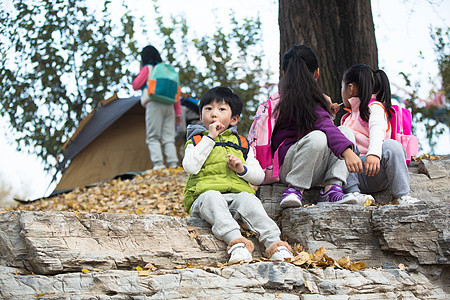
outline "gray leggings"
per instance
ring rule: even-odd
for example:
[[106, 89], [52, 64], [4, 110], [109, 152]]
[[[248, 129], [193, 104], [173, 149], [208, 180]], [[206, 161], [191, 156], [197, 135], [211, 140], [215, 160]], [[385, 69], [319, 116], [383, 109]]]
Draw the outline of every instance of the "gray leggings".
[[[349, 193], [353, 192], [372, 193], [384, 190], [390, 188], [393, 197], [398, 198], [409, 194], [410, 188], [410, 178], [408, 169], [406, 163], [406, 151], [400, 143], [391, 139], [386, 139], [382, 145], [382, 156], [380, 162], [380, 169], [379, 173], [373, 176], [364, 175], [364, 171], [361, 173], [350, 173], [347, 183], [344, 187], [344, 192]], [[366, 155], [362, 155], [361, 158], [364, 166]]]
[[151, 160], [154, 166], [159, 167], [164, 166], [164, 162], [163, 151], [166, 156], [166, 161], [170, 167], [170, 165], [177, 164], [178, 160], [175, 144], [175, 117], [174, 106], [153, 101], [151, 101], [146, 104], [146, 142], [148, 145]]
[[[290, 147], [280, 168], [280, 181], [299, 190], [304, 189], [308, 189], [319, 184], [324, 183], [327, 185], [332, 184], [336, 184], [341, 186], [345, 184], [349, 173], [344, 160], [340, 159], [333, 154], [328, 146], [327, 138], [324, 132], [316, 130], [311, 132]], [[354, 140], [353, 133], [350, 128], [343, 126], [338, 126], [342, 133], [350, 140]]]
[[200, 217], [212, 225], [212, 231], [215, 237], [223, 241], [228, 244], [235, 239], [242, 237], [238, 221], [246, 224], [249, 229], [257, 233], [259, 241], [267, 248], [273, 244], [280, 241], [281, 232], [276, 224], [267, 214], [260, 200], [253, 194], [247, 192], [223, 194], [217, 191], [211, 190], [201, 194], [194, 202], [191, 208], [191, 217]]

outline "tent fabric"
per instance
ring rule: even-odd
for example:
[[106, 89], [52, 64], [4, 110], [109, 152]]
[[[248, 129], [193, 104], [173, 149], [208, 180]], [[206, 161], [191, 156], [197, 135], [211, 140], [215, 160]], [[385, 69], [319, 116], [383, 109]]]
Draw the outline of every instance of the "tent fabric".
[[[139, 97], [123, 99], [117, 99], [102, 107], [94, 113], [68, 145], [61, 166], [62, 176], [54, 191], [50, 196], [69, 191], [74, 188], [94, 184], [101, 181], [113, 178], [120, 174], [147, 170], [152, 168], [148, 150], [145, 140], [145, 109], [141, 106]], [[70, 163], [68, 167], [64, 168], [66, 163]]]
[[[66, 166], [67, 162], [71, 160], [81, 151], [103, 132], [103, 131], [131, 108], [141, 101], [139, 97], [130, 97], [132, 98], [120, 99], [118, 98], [114, 101], [110, 102], [97, 111], [96, 110], [92, 116], [88, 116], [89, 120], [83, 127], [79, 133], [76, 132], [76, 137], [69, 144], [64, 154], [64, 159], [57, 165], [57, 171], [61, 171]], [[84, 119], [81, 123], [83, 123]]]
[[[77, 187], [90, 186], [115, 178], [123, 174], [132, 174], [142, 172], [153, 168], [146, 142], [145, 108], [141, 105], [139, 97], [134, 97], [121, 99], [114, 96], [102, 102], [103, 106], [83, 119], [73, 135], [63, 148], [65, 150], [63, 160], [57, 165], [57, 175], [60, 171], [62, 176], [54, 190], [49, 197], [70, 191]], [[181, 163], [184, 151], [185, 138], [183, 134], [175, 143], [178, 150], [179, 163]]]

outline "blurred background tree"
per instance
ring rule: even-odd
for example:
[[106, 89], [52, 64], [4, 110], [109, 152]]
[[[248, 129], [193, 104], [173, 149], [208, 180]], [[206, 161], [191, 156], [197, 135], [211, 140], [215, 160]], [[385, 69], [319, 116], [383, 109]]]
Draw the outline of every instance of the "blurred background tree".
[[[107, 0], [95, 4], [102, 9], [96, 9], [94, 4], [84, 1], [64, 0], [44, 0], [36, 1], [27, 0], [14, 2], [9, 8], [5, 3], [0, 6], [0, 36], [3, 42], [0, 47], [0, 90], [1, 98], [0, 115], [8, 117], [11, 131], [17, 143], [17, 149], [36, 153], [45, 163], [48, 170], [55, 162], [64, 142], [69, 139], [81, 120], [90, 112], [98, 107], [100, 101], [111, 96], [116, 92], [125, 91], [131, 92], [131, 82], [136, 73], [129, 66], [138, 61], [141, 49], [137, 47], [135, 31], [137, 21], [123, 2], [121, 18], [117, 21], [110, 13], [111, 1]], [[164, 59], [179, 69], [182, 91], [186, 95], [197, 98], [213, 86], [222, 85], [231, 87], [246, 102], [239, 130], [244, 133], [248, 130], [258, 102], [269, 93], [266, 86], [270, 73], [262, 68], [263, 54], [260, 18], [237, 20], [231, 12], [229, 18], [231, 29], [227, 31], [219, 26], [213, 35], [189, 39], [189, 28], [184, 17], [170, 16], [168, 23], [159, 12], [158, 1], [154, 0], [153, 4], [156, 15], [156, 30], [161, 47], [157, 47]]]
[[158, 49], [166, 59], [180, 71], [181, 90], [184, 95], [198, 99], [209, 89], [216, 86], [227, 86], [240, 96], [244, 103], [244, 107], [238, 127], [239, 131], [244, 134], [248, 132], [259, 101], [266, 99], [272, 90], [269, 84], [271, 72], [263, 68], [264, 52], [262, 45], [262, 38], [261, 23], [259, 18], [245, 18], [241, 20], [237, 20], [232, 10], [228, 16], [229, 23], [226, 29], [218, 25], [213, 35], [189, 38], [191, 33], [184, 17], [178, 16], [171, 16], [168, 22], [164, 22], [164, 18], [159, 11], [158, 2], [154, 0], [154, 5], [156, 16], [157, 34], [164, 47]]
[[70, 136], [81, 120], [104, 99], [105, 95], [128, 85], [131, 74], [127, 66], [134, 58], [137, 52], [134, 39], [134, 20], [124, 5], [124, 15], [120, 18], [119, 27], [113, 23], [108, 9], [109, 1], [105, 1], [102, 11], [94, 11], [87, 6], [85, 1], [40, 0], [42, 1], [15, 1], [11, 4], [2, 3], [0, 14], [0, 34], [2, 41], [0, 48], [0, 87], [1, 101], [0, 114], [9, 118], [11, 133], [15, 136], [18, 150], [22, 149], [34, 152], [46, 162], [48, 168], [54, 163], [63, 144]]
[[[229, 27], [218, 25], [213, 34], [197, 37], [192, 35], [185, 18], [181, 16], [163, 16], [159, 11], [158, 0], [153, 0], [154, 13], [152, 18], [136, 19], [123, 1], [119, 17], [113, 17], [111, 0], [94, 2], [67, 0], [23, 0], [0, 4], [0, 100], [0, 114], [9, 120], [11, 135], [15, 137], [18, 150], [23, 149], [36, 154], [46, 162], [47, 170], [53, 166], [64, 142], [72, 135], [79, 122], [91, 111], [98, 107], [100, 101], [111, 96], [116, 92], [131, 94], [131, 81], [139, 70], [139, 52], [146, 44], [154, 44], [162, 54], [163, 59], [179, 69], [183, 93], [197, 99], [209, 88], [219, 85], [229, 86], [246, 102], [239, 130], [246, 135], [258, 103], [276, 89], [276, 85], [270, 83], [272, 73], [263, 67], [264, 55], [260, 17], [237, 19], [232, 11], [228, 14]], [[279, 0], [280, 55], [294, 44], [304, 43], [312, 46], [318, 54], [321, 66], [321, 83], [325, 90], [336, 101], [340, 100], [339, 91], [342, 72], [353, 63], [364, 62], [376, 67], [378, 63], [370, 0], [337, 2]], [[417, 122], [425, 122], [430, 141], [441, 133], [443, 124], [448, 127], [448, 29], [434, 32], [443, 87], [434, 99], [447, 99], [443, 108], [421, 107], [412, 92], [409, 103]], [[142, 29], [143, 24], [155, 22], [151, 34]], [[318, 17], [314, 14], [324, 9], [328, 18]], [[350, 22], [353, 20], [365, 20], [365, 22]]]
[[[408, 74], [402, 73], [405, 80], [405, 87], [402, 91], [406, 91], [407, 98], [403, 100], [398, 96], [398, 100], [405, 103], [406, 107], [410, 108], [413, 116], [413, 124], [417, 124], [412, 128], [416, 130], [418, 125], [423, 125], [425, 129], [428, 142], [433, 153], [436, 144], [439, 142], [439, 138], [450, 128], [450, 32], [450, 28], [431, 28], [430, 34], [434, 42], [434, 46], [439, 73], [438, 78], [430, 79], [434, 87], [430, 92], [427, 99], [421, 99], [418, 95], [418, 89], [421, 85], [420, 82], [412, 82], [409, 78]], [[450, 138], [448, 135], [441, 138], [447, 138], [447, 143]]]

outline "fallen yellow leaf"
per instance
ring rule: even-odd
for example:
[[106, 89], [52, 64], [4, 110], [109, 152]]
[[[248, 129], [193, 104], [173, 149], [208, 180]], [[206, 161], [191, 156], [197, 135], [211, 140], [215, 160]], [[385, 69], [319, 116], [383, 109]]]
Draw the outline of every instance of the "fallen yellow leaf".
[[303, 251], [303, 252], [300, 253], [292, 258], [291, 257], [291, 262], [295, 265], [296, 265], [300, 266], [309, 261], [310, 257], [309, 253]]
[[82, 273], [86, 274], [91, 272], [91, 271], [85, 268], [83, 268], [82, 271]]
[[199, 233], [195, 231], [194, 231], [190, 233], [189, 232], [189, 236], [191, 240], [197, 238], [199, 235]]
[[150, 271], [154, 271], [158, 269], [152, 264], [151, 263], [147, 263], [145, 267], [144, 265], [144, 269], [149, 269]]
[[366, 266], [363, 262], [354, 262], [356, 263], [351, 263], [350, 266], [350, 270], [353, 271], [359, 271], [367, 267]]
[[310, 257], [311, 261], [318, 261], [322, 260], [324, 254], [326, 250], [324, 247], [318, 248], [315, 252], [310, 254]]
[[138, 276], [141, 277], [146, 277], [150, 275], [149, 272], [150, 271], [145, 270], [141, 270], [138, 272]]

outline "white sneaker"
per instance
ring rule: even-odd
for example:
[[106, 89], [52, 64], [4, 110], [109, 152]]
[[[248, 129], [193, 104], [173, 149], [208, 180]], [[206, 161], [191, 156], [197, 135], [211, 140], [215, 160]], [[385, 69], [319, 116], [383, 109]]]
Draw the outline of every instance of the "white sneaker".
[[280, 203], [280, 207], [283, 208], [288, 208], [301, 207], [302, 205], [302, 203], [300, 197], [293, 193], [292, 193], [283, 198]]
[[[346, 195], [351, 195], [356, 198], [357, 204], [359, 205], [363, 205], [368, 202], [372, 202], [367, 204], [369, 205], [376, 202], [373, 196], [367, 194], [363, 194], [359, 192], [353, 192]], [[371, 201], [368, 201], [369, 200]]]
[[157, 170], [164, 169], [167, 167], [164, 165], [155, 165], [153, 168], [153, 170]]
[[419, 202], [421, 202], [421, 200], [414, 198], [408, 195], [407, 195], [396, 199], [399, 205], [406, 205], [415, 204]]
[[252, 257], [251, 253], [247, 250], [244, 243], [238, 243], [234, 245], [228, 250], [228, 254], [230, 254], [230, 258], [228, 262], [229, 264], [233, 264], [242, 261], [248, 262], [252, 261]]
[[170, 163], [169, 168], [174, 169], [178, 168], [178, 166], [175, 162], [175, 164], [171, 164]]
[[284, 261], [285, 259], [293, 257], [293, 254], [289, 251], [287, 247], [283, 246], [279, 246], [277, 249], [277, 250], [270, 258], [271, 261]]

